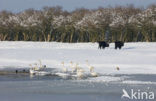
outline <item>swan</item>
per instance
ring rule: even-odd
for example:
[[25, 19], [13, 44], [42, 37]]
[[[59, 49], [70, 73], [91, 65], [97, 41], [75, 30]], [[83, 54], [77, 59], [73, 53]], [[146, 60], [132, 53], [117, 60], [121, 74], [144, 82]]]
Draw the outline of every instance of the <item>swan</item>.
[[42, 71], [36, 71], [36, 73], [34, 74], [42, 76], [48, 75], [52, 74], [50, 72]]
[[94, 73], [94, 68], [95, 67], [91, 66], [89, 68], [90, 73], [92, 77], [97, 77], [98, 75], [95, 71]]
[[93, 66], [89, 66], [89, 71], [92, 72], [94, 71], [94, 67]]
[[42, 63], [40, 59], [38, 60], [39, 62], [40, 68], [42, 68]]
[[64, 72], [68, 72], [68, 69], [64, 66], [64, 62], [62, 62], [63, 67], [62, 70]]
[[89, 65], [89, 63], [87, 59], [86, 62], [90, 72], [92, 72], [94, 69], [94, 67]]
[[84, 73], [85, 71], [77, 65], [79, 65], [80, 64], [76, 63], [75, 70], [76, 74], [71, 74], [71, 77], [82, 78], [86, 75]]
[[71, 66], [70, 66], [72, 69], [72, 73], [76, 72], [77, 71], [78, 63], [74, 66], [73, 62], [72, 61], [70, 62]]
[[29, 65], [31, 68], [29, 70], [30, 75], [31, 74], [35, 74], [38, 69], [39, 71], [39, 69], [36, 63], [34, 64], [35, 66], [33, 68], [32, 64], [29, 64]]
[[41, 60], [39, 60], [39, 65], [41, 66], [38, 66], [37, 62], [36, 64], [35, 62], [33, 67], [32, 64], [30, 64], [28, 65], [32, 68], [29, 69], [29, 73], [35, 75], [46, 75], [50, 74], [50, 73], [43, 70], [46, 66], [41, 64]]
[[77, 71], [84, 72], [85, 72], [83, 68], [80, 68], [78, 62], [75, 67], [76, 69], [76, 73]]
[[90, 73], [92, 77], [98, 77], [98, 74], [96, 72], [92, 72]]
[[94, 71], [94, 67], [92, 65], [90, 68], [90, 73], [92, 77], [97, 77], [99, 75], [95, 72]]
[[77, 63], [76, 62], [75, 67], [71, 61], [71, 66], [70, 66], [72, 69], [72, 73], [76, 73], [78, 69], [81, 69], [77, 66], [80, 64]]
[[34, 65], [33, 69], [37, 71], [40, 70], [37, 63], [34, 63]]
[[44, 69], [46, 68], [46, 65], [42, 65], [42, 63], [40, 59], [37, 61], [39, 61], [39, 65], [40, 67], [39, 68], [43, 70]]
[[63, 78], [67, 78], [71, 75], [67, 73], [63, 73], [59, 72], [54, 74], [56, 75]]
[[82, 78], [86, 75], [84, 73], [85, 71], [77, 65], [79, 65], [79, 64], [77, 62], [76, 67], [76, 75], [78, 78]]
[[70, 66], [72, 70], [72, 73], [76, 72], [76, 66], [74, 67], [72, 60], [70, 63], [71, 65]]
[[79, 69], [81, 69], [77, 66], [80, 64], [76, 63], [75, 68], [76, 73], [78, 70]]
[[84, 70], [82, 68], [78, 68], [77, 71], [77, 77], [79, 78], [83, 78], [84, 76]]
[[89, 64], [88, 60], [86, 60], [88, 68], [89, 68], [90, 75], [93, 77], [97, 77], [99, 75], [95, 72], [94, 71], [94, 67], [89, 65]]
[[30, 67], [29, 72], [30, 74], [34, 74], [34, 69], [32, 65], [33, 64], [29, 64], [29, 65], [31, 68]]
[[68, 69], [64, 67], [64, 62], [60, 63], [63, 65], [62, 70], [62, 72], [58, 72], [54, 74], [56, 75], [63, 78], [67, 78], [71, 75], [68, 73]]

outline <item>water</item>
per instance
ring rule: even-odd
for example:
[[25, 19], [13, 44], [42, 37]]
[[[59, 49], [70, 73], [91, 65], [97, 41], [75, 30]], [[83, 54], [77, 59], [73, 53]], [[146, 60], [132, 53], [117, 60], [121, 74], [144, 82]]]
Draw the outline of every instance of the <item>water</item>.
[[[79, 79], [63, 79], [59, 77], [55, 76], [33, 76], [33, 77], [28, 74], [11, 74], [9, 75], [0, 75], [0, 101], [136, 101], [134, 100], [130, 100], [125, 98], [121, 99], [122, 93], [123, 95], [122, 89], [127, 89], [125, 90], [130, 91], [132, 89], [136, 90], [140, 89], [142, 91], [153, 91], [156, 95], [156, 75], [135, 74], [127, 75], [103, 75], [100, 77], [95, 78]], [[143, 99], [145, 100], [138, 100], [141, 101], [156, 101], [154, 100], [147, 100]]]

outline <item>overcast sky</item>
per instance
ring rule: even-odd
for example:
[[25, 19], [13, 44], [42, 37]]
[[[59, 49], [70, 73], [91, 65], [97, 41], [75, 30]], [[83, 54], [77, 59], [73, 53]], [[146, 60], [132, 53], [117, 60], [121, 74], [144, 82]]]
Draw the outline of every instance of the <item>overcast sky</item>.
[[29, 8], [40, 9], [41, 9], [45, 6], [58, 6], [56, 5], [62, 6], [64, 10], [72, 11], [73, 10], [77, 8], [81, 8], [82, 7], [91, 9], [94, 8], [98, 8], [99, 6], [102, 7], [113, 6], [113, 7], [117, 5], [122, 5], [133, 4], [138, 7], [142, 7], [140, 6], [146, 7], [151, 4], [156, 4], [156, 0], [0, 0], [0, 11], [3, 10], [8, 10], [14, 12], [19, 12]]

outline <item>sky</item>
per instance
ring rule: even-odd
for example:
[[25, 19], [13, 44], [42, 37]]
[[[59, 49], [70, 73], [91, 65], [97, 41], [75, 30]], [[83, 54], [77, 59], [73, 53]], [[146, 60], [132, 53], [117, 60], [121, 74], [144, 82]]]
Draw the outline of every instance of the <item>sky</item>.
[[41, 9], [46, 6], [62, 6], [64, 10], [71, 11], [75, 10], [77, 8], [81, 8], [81, 7], [85, 8], [92, 9], [100, 7], [105, 7], [112, 6], [112, 7], [121, 5], [122, 6], [126, 6], [128, 4], [132, 4], [137, 7], [146, 7], [151, 4], [156, 4], [156, 0], [0, 0], [0, 11], [5, 10], [6, 10], [14, 12], [20, 12], [26, 9], [33, 8], [39, 10], [37, 9]]

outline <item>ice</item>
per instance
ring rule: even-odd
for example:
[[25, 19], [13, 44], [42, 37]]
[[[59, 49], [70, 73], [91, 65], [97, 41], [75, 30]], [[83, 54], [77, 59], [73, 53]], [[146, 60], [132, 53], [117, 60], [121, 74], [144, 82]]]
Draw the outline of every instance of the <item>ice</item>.
[[127, 81], [123, 81], [122, 83], [127, 84], [148, 84], [146, 85], [151, 84], [156, 85], [156, 82], [146, 81], [136, 81], [132, 80], [134, 81], [130, 80], [125, 80]]

